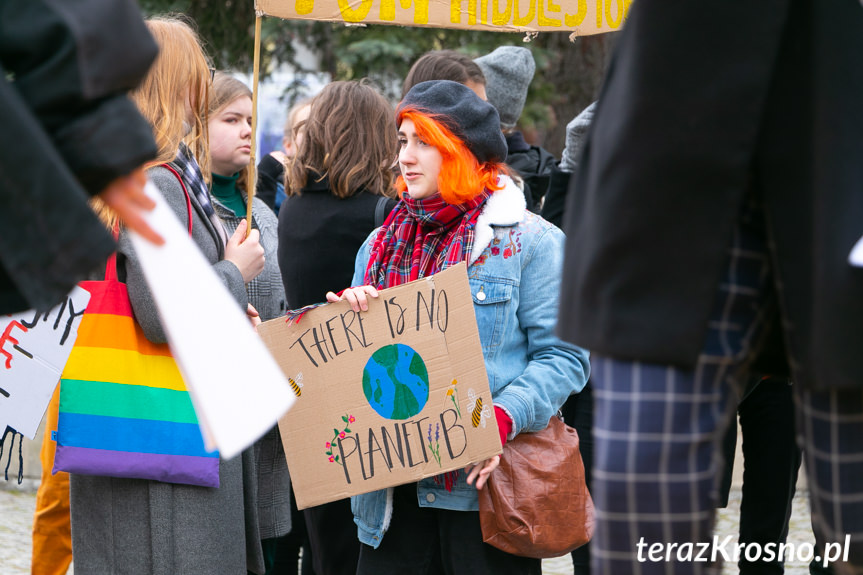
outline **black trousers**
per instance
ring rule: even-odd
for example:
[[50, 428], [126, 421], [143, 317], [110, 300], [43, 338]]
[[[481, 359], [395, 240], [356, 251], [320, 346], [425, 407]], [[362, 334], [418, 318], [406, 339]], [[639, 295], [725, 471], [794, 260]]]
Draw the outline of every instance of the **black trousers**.
[[360, 545], [350, 506], [350, 499], [344, 499], [303, 510], [305, 522], [312, 553], [312, 559], [315, 575], [355, 575]]
[[489, 575], [541, 575], [541, 560], [514, 556], [483, 543], [478, 512], [455, 511], [418, 507], [415, 483], [394, 488], [392, 521], [378, 549], [361, 544], [359, 564], [357, 575]]
[[[752, 382], [738, 408], [743, 441], [744, 470], [739, 528], [739, 542], [756, 542], [761, 544], [785, 542], [801, 457], [801, 452], [796, 443], [792, 387], [786, 377], [770, 377]], [[736, 445], [737, 426], [731, 423], [724, 441], [726, 468], [720, 495], [727, 502]], [[781, 561], [749, 561], [742, 554], [738, 564], [741, 575], [783, 574], [785, 568]]]

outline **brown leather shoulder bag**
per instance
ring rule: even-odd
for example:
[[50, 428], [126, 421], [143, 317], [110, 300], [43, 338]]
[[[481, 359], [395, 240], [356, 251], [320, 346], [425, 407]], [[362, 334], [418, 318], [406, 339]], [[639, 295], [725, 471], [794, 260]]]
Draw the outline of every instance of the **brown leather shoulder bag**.
[[585, 471], [579, 451], [579, 440], [576, 431], [554, 416], [545, 430], [539, 432], [520, 434], [504, 446], [500, 465], [491, 475], [485, 488], [478, 491], [480, 518], [484, 542], [515, 555], [538, 558], [558, 557], [588, 542], [592, 535], [594, 520], [593, 502], [585, 484]]

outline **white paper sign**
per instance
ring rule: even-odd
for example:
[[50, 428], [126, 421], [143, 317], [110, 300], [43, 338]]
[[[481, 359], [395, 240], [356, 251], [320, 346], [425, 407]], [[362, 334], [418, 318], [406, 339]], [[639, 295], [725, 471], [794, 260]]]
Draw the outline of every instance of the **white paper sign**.
[[856, 243], [849, 255], [849, 262], [852, 266], [859, 267], [863, 267], [863, 237], [861, 237]]
[[46, 313], [38, 313], [33, 310], [0, 317], [0, 431], [8, 426], [29, 438], [33, 439], [77, 337], [77, 330], [90, 298], [90, 293], [77, 286], [62, 303]]
[[156, 208], [145, 216], [146, 222], [166, 240], [164, 245], [158, 247], [132, 232], [134, 247], [154, 299], [174, 357], [179, 367], [193, 402], [207, 448], [218, 449], [224, 458], [234, 457], [270, 429], [293, 403], [294, 397], [282, 372], [252, 327], [248, 319], [189, 236], [154, 185], [148, 182], [145, 192], [156, 201]]

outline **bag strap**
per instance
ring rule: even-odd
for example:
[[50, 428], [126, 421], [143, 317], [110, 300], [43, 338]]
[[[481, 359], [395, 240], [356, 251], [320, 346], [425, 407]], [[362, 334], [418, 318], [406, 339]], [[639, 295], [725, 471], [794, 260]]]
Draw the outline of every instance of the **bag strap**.
[[[105, 281], [118, 281], [118, 277], [116, 265], [116, 261], [117, 251], [115, 250], [109, 257], [106, 263], [105, 275], [104, 277]], [[119, 233], [119, 219], [117, 219], [114, 224], [112, 231], [112, 233], [115, 243], [118, 241]]]
[[191, 238], [193, 226], [191, 201], [189, 193], [181, 176], [178, 171], [167, 163], [164, 163], [159, 166], [167, 169], [175, 175], [179, 182], [183, 190], [185, 196], [188, 218], [188, 232]]
[[[191, 198], [179, 172], [167, 163], [164, 163], [159, 166], [167, 169], [174, 174], [183, 189], [186, 201], [188, 224], [188, 233], [191, 238], [193, 226]], [[109, 257], [106, 263], [105, 281], [118, 281], [118, 275], [116, 269], [116, 250]], [[119, 220], [115, 222], [112, 232], [115, 242], [118, 241], [119, 233]]]
[[379, 198], [379, 199], [376, 205], [375, 212], [375, 228], [382, 226], [384, 222], [386, 206], [388, 199], [385, 195]]

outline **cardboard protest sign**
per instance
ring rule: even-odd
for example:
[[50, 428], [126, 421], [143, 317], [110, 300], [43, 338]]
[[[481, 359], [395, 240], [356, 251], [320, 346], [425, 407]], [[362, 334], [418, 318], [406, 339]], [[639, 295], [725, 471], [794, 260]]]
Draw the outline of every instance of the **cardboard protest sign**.
[[77, 337], [77, 330], [90, 298], [90, 293], [76, 286], [63, 302], [48, 312], [40, 313], [33, 310], [0, 317], [0, 431], [8, 426], [29, 438], [33, 439]]
[[490, 457], [502, 452], [464, 263], [430, 277], [379, 292], [381, 297], [371, 300], [367, 312], [354, 313], [346, 301], [311, 309], [295, 324], [280, 318], [264, 323], [257, 329], [291, 383], [298, 400], [291, 411], [279, 423], [299, 509], [440, 474]]
[[571, 31], [583, 36], [618, 30], [623, 24], [632, 0], [527, 0], [255, 0], [256, 9], [270, 15], [288, 19], [302, 19], [354, 23], [370, 23], [512, 32], [539, 31]]

